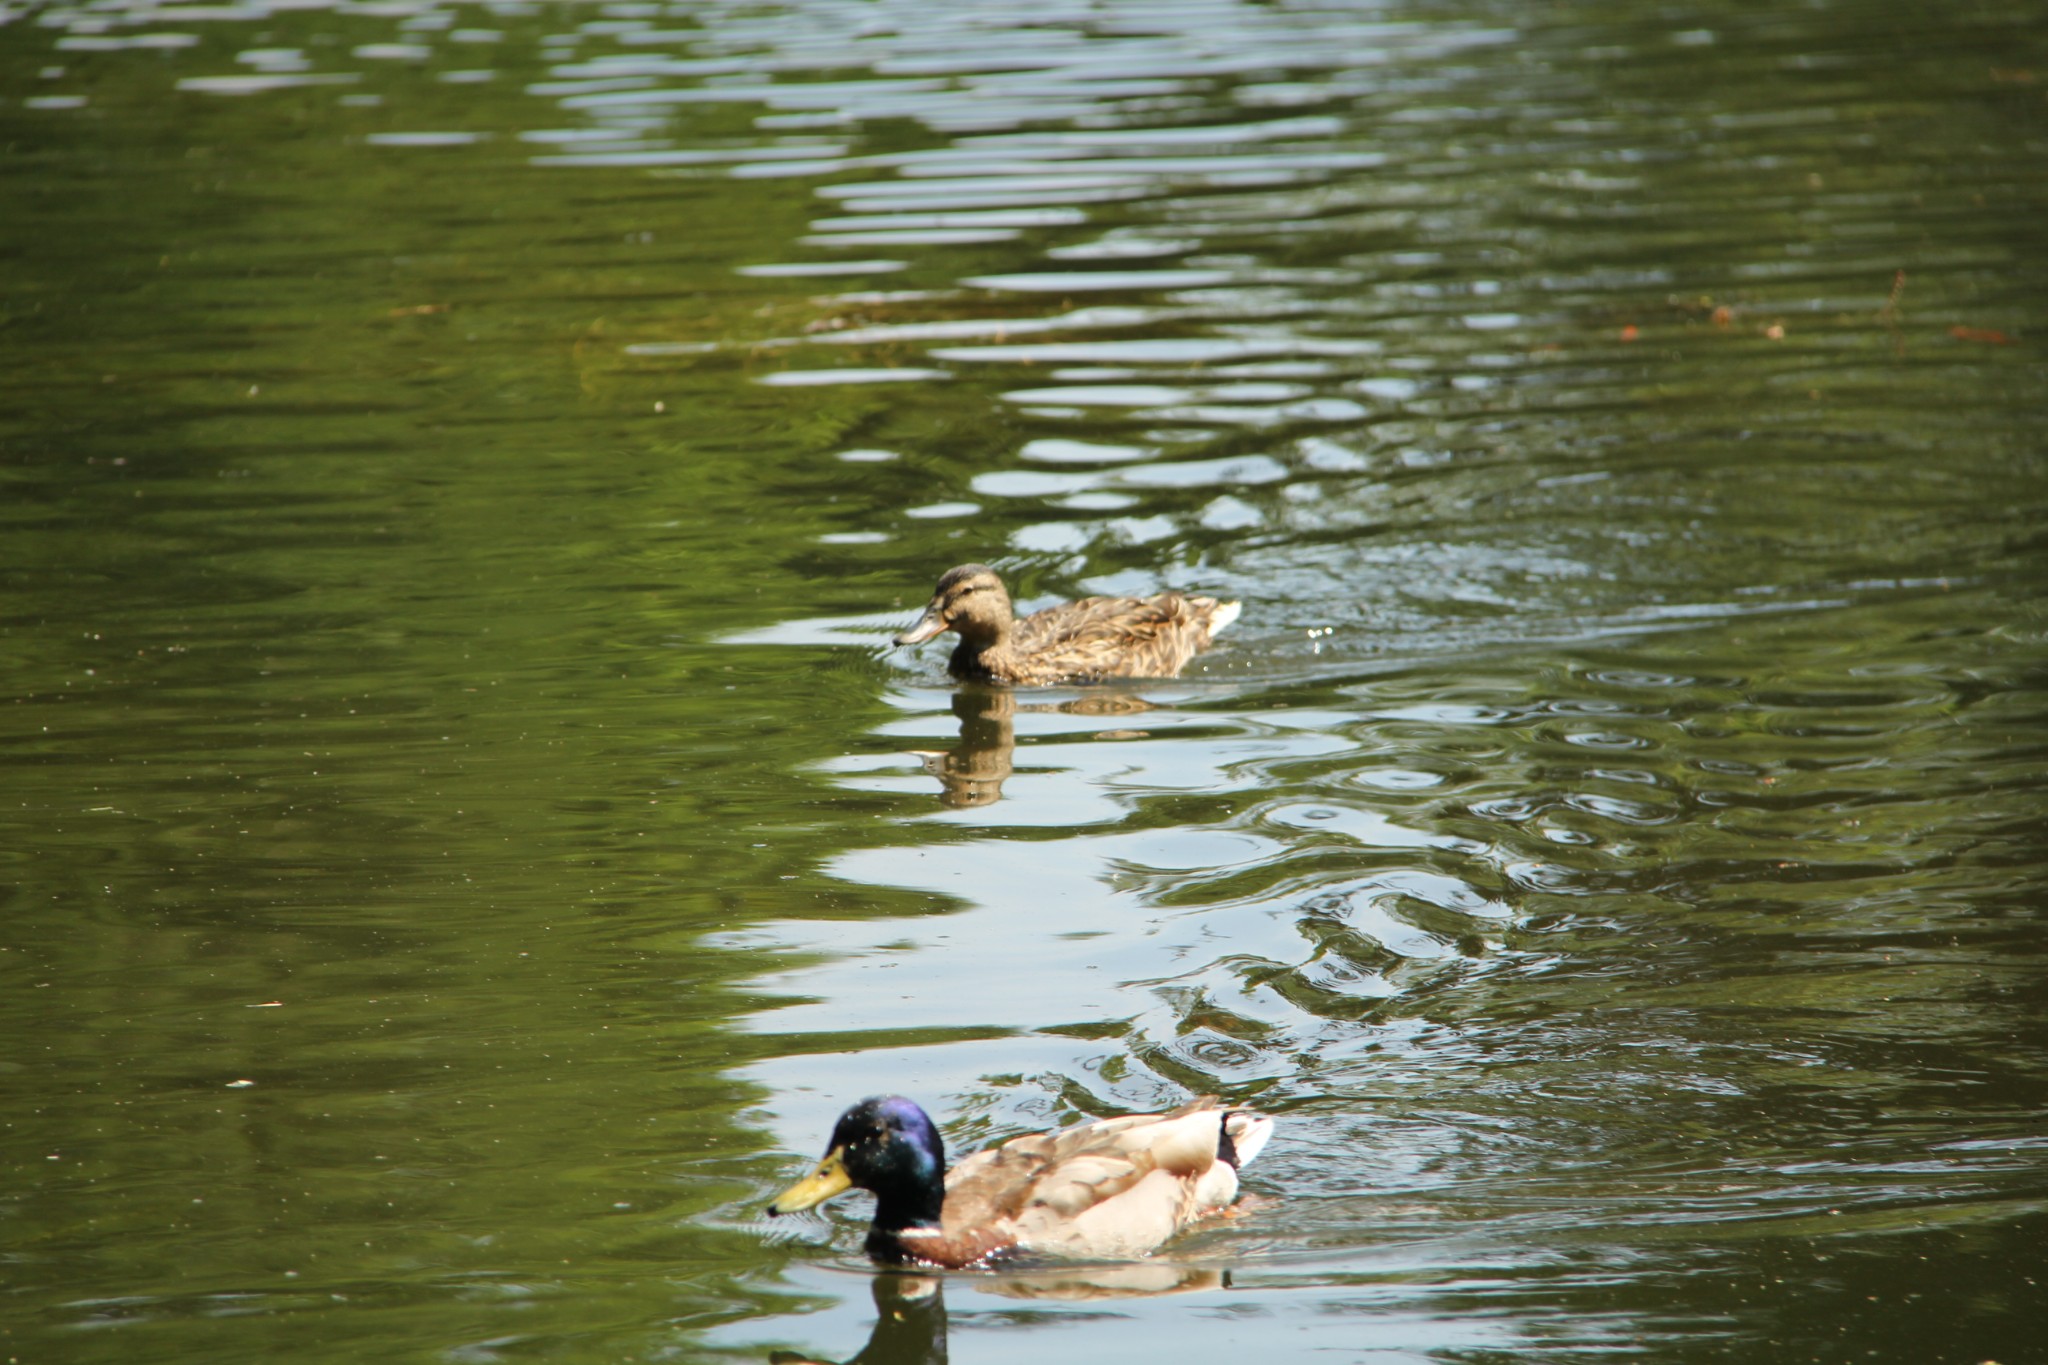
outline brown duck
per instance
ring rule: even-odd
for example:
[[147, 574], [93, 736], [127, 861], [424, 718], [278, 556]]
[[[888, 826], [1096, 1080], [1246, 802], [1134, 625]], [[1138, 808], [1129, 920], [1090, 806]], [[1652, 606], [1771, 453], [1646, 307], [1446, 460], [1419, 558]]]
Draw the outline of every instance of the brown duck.
[[865, 1249], [879, 1262], [950, 1267], [980, 1266], [1020, 1252], [1100, 1259], [1127, 1259], [1147, 1254], [1189, 1223], [1227, 1207], [1238, 1194], [1238, 1170], [1257, 1155], [1273, 1132], [1273, 1119], [1249, 1110], [1221, 1107], [1214, 1097], [1203, 1097], [1170, 1114], [1126, 1116], [1085, 1122], [1056, 1132], [1023, 1136], [977, 1153], [946, 1172], [943, 1144], [935, 1125], [917, 1104], [898, 1095], [867, 1099], [846, 1111], [836, 1123], [826, 1154], [811, 1173], [768, 1205], [771, 1216], [810, 1208], [852, 1187], [873, 1191], [877, 1202]]
[[962, 637], [948, 662], [951, 673], [962, 678], [1025, 685], [1045, 685], [1120, 677], [1172, 677], [1239, 614], [1242, 604], [1169, 592], [1144, 599], [1092, 597], [1050, 607], [1018, 620], [1003, 582], [989, 566], [969, 563], [949, 570], [938, 582], [935, 593], [918, 622], [893, 640], [898, 645], [915, 645], [950, 629]]

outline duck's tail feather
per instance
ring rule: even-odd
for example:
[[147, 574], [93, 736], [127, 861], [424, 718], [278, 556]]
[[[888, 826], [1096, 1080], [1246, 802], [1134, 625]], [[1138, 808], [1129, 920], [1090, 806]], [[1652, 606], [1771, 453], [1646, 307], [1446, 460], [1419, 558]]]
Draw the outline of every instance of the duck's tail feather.
[[1217, 1155], [1236, 1169], [1241, 1169], [1255, 1159], [1273, 1134], [1275, 1122], [1272, 1118], [1249, 1110], [1232, 1110], [1224, 1114], [1222, 1121], [1222, 1134]]
[[1207, 634], [1213, 638], [1238, 618], [1242, 609], [1242, 603], [1238, 601], [1218, 602], [1207, 620]]

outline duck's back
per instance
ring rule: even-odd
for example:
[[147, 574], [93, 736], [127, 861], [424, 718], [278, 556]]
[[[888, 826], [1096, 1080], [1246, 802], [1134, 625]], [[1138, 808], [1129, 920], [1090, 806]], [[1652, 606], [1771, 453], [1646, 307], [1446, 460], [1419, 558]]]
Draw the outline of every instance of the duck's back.
[[[1015, 1246], [1038, 1252], [1087, 1257], [1132, 1257], [1148, 1253], [1189, 1221], [1235, 1198], [1236, 1170], [1219, 1156], [1219, 1126], [1235, 1118], [1207, 1097], [1169, 1115], [1139, 1115], [1080, 1124], [1056, 1133], [1028, 1135], [981, 1152], [960, 1163], [947, 1177], [945, 1221], [962, 1227], [1000, 1227]], [[1271, 1121], [1253, 1116], [1269, 1130]]]
[[1166, 593], [1148, 599], [1092, 597], [1047, 608], [1017, 622], [1011, 648], [1015, 676], [1005, 680], [1026, 682], [1127, 677], [1165, 677], [1174, 675], [1238, 614], [1238, 603], [1219, 604], [1215, 599]]

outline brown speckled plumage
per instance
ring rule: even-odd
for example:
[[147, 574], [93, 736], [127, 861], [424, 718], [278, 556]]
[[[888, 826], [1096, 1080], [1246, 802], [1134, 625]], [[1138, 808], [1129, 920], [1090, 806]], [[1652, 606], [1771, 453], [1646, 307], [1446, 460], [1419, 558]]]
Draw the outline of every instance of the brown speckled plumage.
[[898, 645], [916, 644], [951, 629], [962, 637], [949, 662], [951, 672], [962, 678], [1022, 685], [1046, 685], [1121, 677], [1172, 677], [1238, 615], [1239, 603], [1167, 592], [1147, 599], [1092, 597], [1050, 607], [1018, 620], [1001, 577], [984, 564], [958, 565], [943, 576], [917, 625], [894, 638]]

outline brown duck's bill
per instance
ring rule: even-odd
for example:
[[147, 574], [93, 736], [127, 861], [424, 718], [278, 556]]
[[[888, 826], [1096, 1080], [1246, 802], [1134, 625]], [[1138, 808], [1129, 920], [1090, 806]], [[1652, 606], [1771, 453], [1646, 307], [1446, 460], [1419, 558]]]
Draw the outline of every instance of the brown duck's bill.
[[895, 636], [892, 643], [899, 646], [913, 645], [929, 640], [949, 628], [941, 612], [934, 607], [928, 609], [915, 625], [908, 630]]
[[833, 1149], [817, 1166], [813, 1172], [777, 1196], [767, 1207], [771, 1216], [793, 1213], [813, 1207], [851, 1188], [852, 1182], [844, 1167], [842, 1149]]

